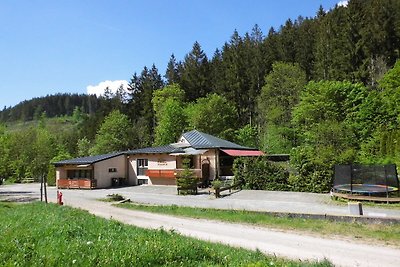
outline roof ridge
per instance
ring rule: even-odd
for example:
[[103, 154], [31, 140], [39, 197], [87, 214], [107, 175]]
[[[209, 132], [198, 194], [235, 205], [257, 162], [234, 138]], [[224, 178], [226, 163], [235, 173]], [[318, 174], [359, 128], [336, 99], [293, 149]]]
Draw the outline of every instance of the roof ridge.
[[225, 148], [246, 149], [253, 149], [251, 148], [245, 147], [230, 141], [214, 136], [210, 134], [199, 131], [195, 129], [193, 130], [182, 134], [182, 135], [192, 147], [199, 148]]

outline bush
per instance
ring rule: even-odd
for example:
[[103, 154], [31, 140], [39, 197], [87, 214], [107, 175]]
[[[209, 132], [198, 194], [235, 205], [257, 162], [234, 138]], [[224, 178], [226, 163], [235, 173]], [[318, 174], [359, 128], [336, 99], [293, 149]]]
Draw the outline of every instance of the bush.
[[335, 156], [332, 151], [326, 150], [319, 150], [318, 153], [310, 147], [299, 147], [292, 150], [291, 159], [291, 164], [295, 169], [295, 174], [290, 175], [289, 182], [292, 191], [311, 192], [322, 193], [329, 192], [332, 186], [333, 172], [333, 165], [340, 162], [335, 160]]
[[235, 159], [233, 166], [233, 170], [235, 178], [235, 183], [242, 182], [245, 188], [257, 190], [279, 190], [281, 191], [288, 190], [288, 172], [283, 168], [269, 161], [268, 161], [266, 157], [248, 158], [243, 157]]
[[215, 180], [211, 182], [213, 188], [215, 189], [219, 189], [223, 186], [223, 182], [220, 180]]
[[121, 201], [125, 199], [122, 195], [118, 194], [108, 194], [107, 197], [109, 200], [114, 201]]

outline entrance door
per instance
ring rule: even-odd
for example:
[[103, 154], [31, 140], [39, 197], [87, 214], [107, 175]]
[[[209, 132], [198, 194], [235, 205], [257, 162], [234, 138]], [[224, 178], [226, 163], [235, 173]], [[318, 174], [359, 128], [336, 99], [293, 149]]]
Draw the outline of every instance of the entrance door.
[[203, 160], [202, 163], [201, 167], [202, 181], [202, 187], [207, 187], [209, 183], [210, 169], [210, 164], [209, 160]]

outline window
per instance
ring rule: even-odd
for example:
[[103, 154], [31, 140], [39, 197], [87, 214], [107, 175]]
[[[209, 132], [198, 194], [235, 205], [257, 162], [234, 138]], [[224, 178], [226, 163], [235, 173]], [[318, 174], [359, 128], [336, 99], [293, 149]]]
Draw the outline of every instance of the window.
[[137, 159], [137, 175], [146, 175], [146, 172], [148, 168], [148, 159]]
[[138, 185], [148, 184], [148, 179], [138, 179]]
[[109, 167], [108, 172], [112, 173], [117, 172], [117, 169], [115, 168], [110, 168]]
[[92, 170], [67, 170], [67, 175], [68, 179], [92, 179]]

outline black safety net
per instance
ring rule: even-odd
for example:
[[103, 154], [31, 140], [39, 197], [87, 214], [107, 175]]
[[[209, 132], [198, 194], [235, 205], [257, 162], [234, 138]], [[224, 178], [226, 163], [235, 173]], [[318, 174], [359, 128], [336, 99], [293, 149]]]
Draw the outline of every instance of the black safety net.
[[373, 194], [380, 195], [386, 195], [392, 192], [398, 191], [399, 187], [399, 181], [395, 164], [385, 165], [354, 165], [335, 165], [334, 172], [334, 183], [333, 190], [337, 191], [373, 195]]

